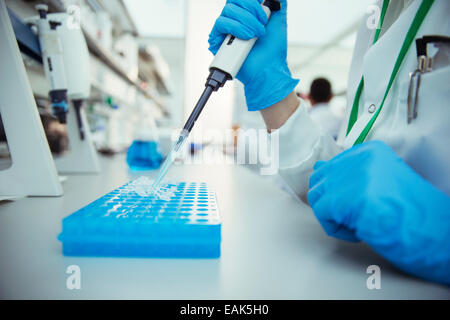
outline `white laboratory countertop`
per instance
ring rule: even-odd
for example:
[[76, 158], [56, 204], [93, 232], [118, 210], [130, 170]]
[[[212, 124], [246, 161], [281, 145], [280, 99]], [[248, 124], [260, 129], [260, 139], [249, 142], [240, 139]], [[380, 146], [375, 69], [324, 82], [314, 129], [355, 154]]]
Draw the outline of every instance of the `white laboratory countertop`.
[[[363, 244], [352, 244], [336, 240], [325, 235], [310, 208], [283, 191], [270, 179], [262, 177], [245, 168], [233, 165], [187, 166], [175, 166], [168, 174], [180, 181], [204, 181], [216, 190], [219, 210], [223, 220], [221, 258], [212, 260], [66, 257], [62, 255], [61, 243], [56, 240], [64, 217], [137, 176], [129, 173], [123, 155], [102, 159], [102, 173], [98, 175], [72, 175], [63, 184], [65, 196], [57, 198], [27, 198], [11, 202], [0, 202], [0, 298], [5, 299], [450, 299], [449, 288], [417, 279], [401, 273]], [[66, 267], [77, 264], [81, 270], [81, 290], [66, 289]], [[368, 265], [378, 265], [381, 269], [381, 290], [369, 290], [366, 286]]]

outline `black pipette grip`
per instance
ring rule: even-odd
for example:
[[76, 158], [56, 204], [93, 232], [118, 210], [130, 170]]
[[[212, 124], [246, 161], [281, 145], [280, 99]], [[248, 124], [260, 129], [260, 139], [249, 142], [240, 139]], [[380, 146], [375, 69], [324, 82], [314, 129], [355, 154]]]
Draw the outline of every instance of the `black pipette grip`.
[[204, 91], [192, 112], [187, 121], [183, 129], [188, 131], [189, 132], [191, 131], [194, 125], [203, 109], [206, 104], [206, 103], [214, 90], [212, 87], [208, 86], [207, 85]]
[[205, 85], [205, 89], [196, 105], [188, 119], [183, 129], [189, 132], [191, 131], [194, 125], [207, 102], [213, 92], [218, 90], [221, 87], [223, 87], [227, 80], [231, 79], [231, 76], [224, 72], [220, 70], [212, 68], [210, 71], [210, 73]]

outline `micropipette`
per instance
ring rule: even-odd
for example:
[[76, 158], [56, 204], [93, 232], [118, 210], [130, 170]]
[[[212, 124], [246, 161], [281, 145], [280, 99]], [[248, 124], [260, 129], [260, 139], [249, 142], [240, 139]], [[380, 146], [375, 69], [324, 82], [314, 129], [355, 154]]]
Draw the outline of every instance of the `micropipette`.
[[[151, 188], [152, 193], [158, 190], [162, 181], [167, 173], [171, 165], [184, 145], [194, 125], [207, 102], [213, 92], [224, 86], [227, 80], [232, 80], [236, 76], [257, 40], [256, 37], [249, 40], [244, 40], [228, 35], [223, 42], [210, 66], [210, 73], [206, 82], [204, 91], [185, 124], [174, 145], [160, 169], [158, 175]], [[262, 7], [269, 19], [272, 13], [281, 9], [279, 0], [263, 0]]]

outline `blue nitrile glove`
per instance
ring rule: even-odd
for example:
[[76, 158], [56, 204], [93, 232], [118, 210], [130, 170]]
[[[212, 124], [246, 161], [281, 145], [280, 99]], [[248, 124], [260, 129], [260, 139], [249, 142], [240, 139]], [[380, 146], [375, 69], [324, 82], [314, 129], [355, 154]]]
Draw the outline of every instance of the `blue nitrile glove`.
[[411, 169], [384, 143], [377, 141], [362, 143], [346, 151], [327, 162], [320, 161], [314, 166], [315, 170], [310, 180], [310, 190], [308, 194], [308, 200], [322, 226], [328, 235], [350, 241], [364, 241], [378, 253], [406, 272], [433, 281], [450, 284], [450, 197], [437, 189]]
[[245, 92], [248, 109], [252, 111], [261, 110], [271, 106], [287, 97], [296, 87], [298, 80], [292, 78], [287, 63], [287, 4], [286, 0], [281, 0], [281, 10], [273, 13], [268, 23], [266, 15], [261, 5], [262, 0], [227, 0], [225, 7], [216, 22], [209, 37], [210, 51], [216, 54], [226, 36], [231, 34], [240, 39], [247, 40], [255, 37], [259, 38], [236, 77], [245, 85]]

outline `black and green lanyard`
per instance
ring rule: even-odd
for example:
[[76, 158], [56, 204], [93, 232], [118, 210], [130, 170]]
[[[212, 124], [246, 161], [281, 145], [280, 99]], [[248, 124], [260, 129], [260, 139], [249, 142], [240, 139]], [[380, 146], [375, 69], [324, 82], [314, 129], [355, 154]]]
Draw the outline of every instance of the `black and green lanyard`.
[[[365, 139], [370, 131], [379, 114], [382, 109], [394, 81], [404, 59], [411, 45], [414, 40], [419, 29], [431, 7], [435, 0], [423, 0], [413, 20], [404, 40], [396, 61], [387, 87], [382, 101], [379, 107], [359, 136], [356, 140], [354, 144], [355, 145], [362, 143]], [[362, 77], [356, 92], [349, 119], [347, 134], [348, 135], [358, 118], [359, 103], [364, 86], [364, 77]], [[379, 27], [376, 32], [373, 43], [376, 43], [379, 37], [380, 33], [389, 4], [389, 0], [384, 0], [382, 10], [381, 10]]]

